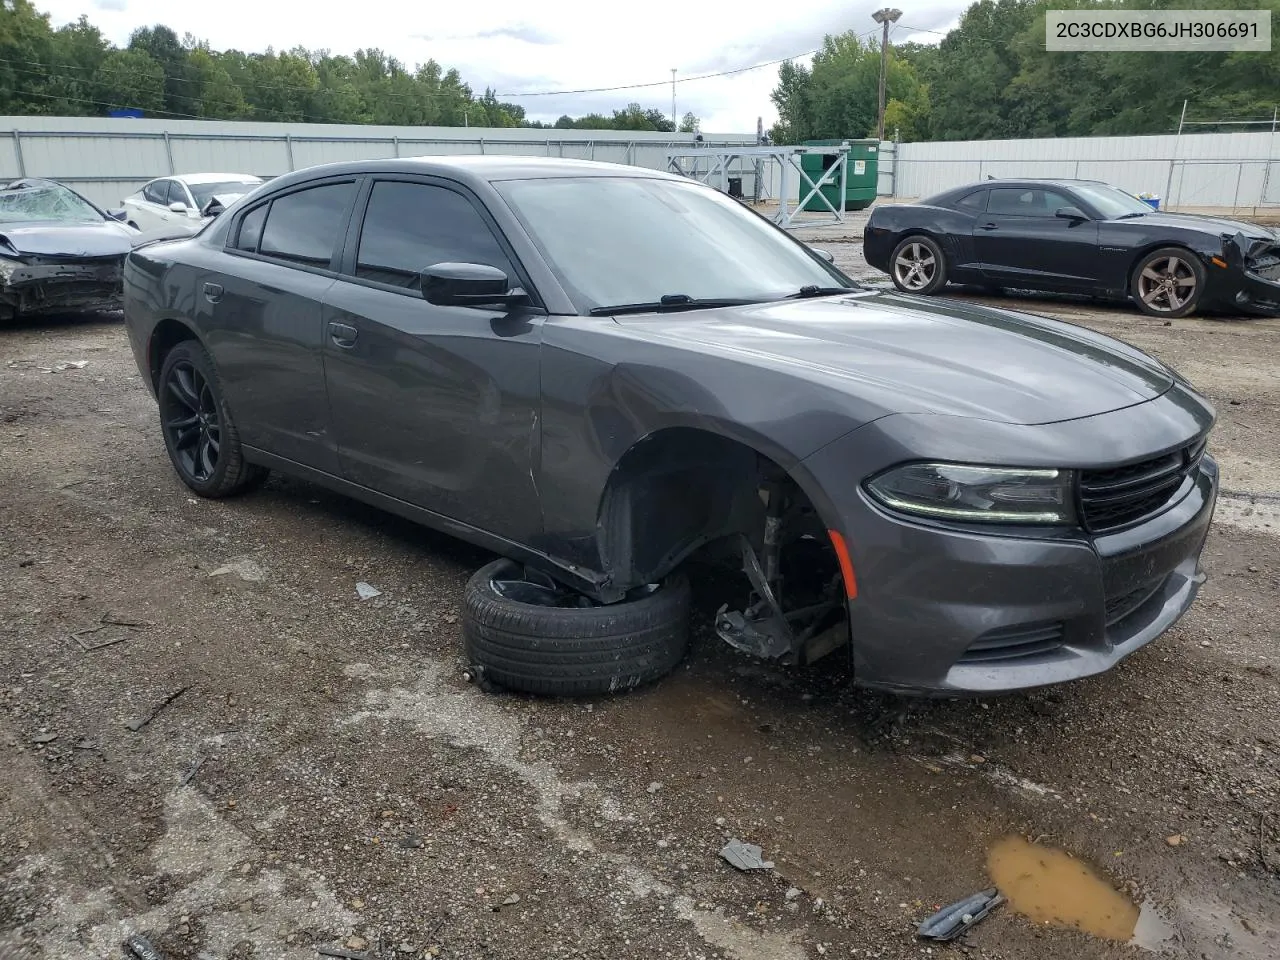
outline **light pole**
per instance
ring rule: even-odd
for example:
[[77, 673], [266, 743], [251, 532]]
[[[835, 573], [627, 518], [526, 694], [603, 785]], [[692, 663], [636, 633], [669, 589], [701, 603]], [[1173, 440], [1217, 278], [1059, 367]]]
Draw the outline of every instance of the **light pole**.
[[678, 130], [678, 125], [676, 117], [676, 78], [677, 68], [671, 68], [672, 78], [672, 115], [673, 132]]
[[882, 25], [883, 29], [881, 52], [881, 65], [879, 83], [877, 137], [881, 142], [884, 138], [884, 125], [888, 40], [890, 25], [898, 20], [902, 14], [901, 10], [885, 7], [872, 14], [874, 20]]

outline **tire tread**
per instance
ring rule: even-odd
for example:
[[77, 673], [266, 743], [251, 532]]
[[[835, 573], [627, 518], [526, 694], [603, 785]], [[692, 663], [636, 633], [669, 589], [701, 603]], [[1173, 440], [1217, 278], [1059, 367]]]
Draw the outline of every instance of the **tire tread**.
[[474, 671], [496, 686], [525, 693], [560, 696], [592, 696], [628, 690], [655, 681], [676, 667], [687, 651], [690, 593], [687, 579], [681, 574], [670, 576], [660, 589], [636, 601], [625, 601], [604, 607], [578, 608], [539, 607], [508, 600], [493, 592], [489, 580], [512, 561], [503, 559], [484, 566], [471, 577], [465, 590], [463, 626], [465, 654]]

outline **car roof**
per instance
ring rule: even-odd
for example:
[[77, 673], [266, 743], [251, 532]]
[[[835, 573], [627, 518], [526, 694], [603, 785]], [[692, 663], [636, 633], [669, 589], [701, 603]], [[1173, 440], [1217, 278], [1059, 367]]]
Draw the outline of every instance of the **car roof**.
[[260, 182], [262, 178], [252, 174], [238, 173], [209, 173], [193, 173], [175, 174], [154, 179], [174, 179], [190, 184], [195, 184], [229, 182], [250, 182], [255, 183]]
[[638, 177], [689, 182], [688, 178], [652, 169], [622, 164], [568, 158], [501, 155], [425, 155], [416, 157], [355, 161], [342, 161], [311, 167], [285, 174], [270, 181], [274, 188], [319, 177], [379, 173], [435, 175], [476, 183], [521, 179], [537, 179], [593, 176], [606, 177]]
[[1084, 184], [1110, 186], [1106, 181], [1093, 179], [1049, 178], [992, 178], [981, 181], [973, 182], [941, 191], [922, 201], [924, 204], [937, 203], [960, 198], [978, 189], [991, 188], [1033, 189], [1050, 187], [1067, 188]]

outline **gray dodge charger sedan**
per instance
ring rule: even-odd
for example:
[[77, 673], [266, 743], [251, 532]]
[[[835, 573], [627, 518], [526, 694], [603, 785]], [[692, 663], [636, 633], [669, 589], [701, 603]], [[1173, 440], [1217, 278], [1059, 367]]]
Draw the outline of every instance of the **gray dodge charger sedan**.
[[1029, 315], [861, 287], [774, 224], [708, 186], [654, 171], [585, 161], [492, 156], [419, 158], [331, 164], [284, 175], [246, 195], [194, 237], [145, 245], [128, 256], [124, 279], [128, 332], [140, 371], [157, 398], [166, 447], [180, 479], [204, 497], [242, 493], [274, 470], [300, 476], [487, 548], [499, 556], [468, 583], [463, 627], [470, 670], [498, 686], [548, 693], [593, 693], [632, 687], [669, 671], [684, 653], [691, 609], [688, 569], [707, 562], [741, 571], [705, 606], [721, 639], [752, 656], [800, 665], [840, 651], [860, 684], [907, 693], [982, 694], [1050, 684], [1103, 672], [1168, 629], [1191, 606], [1203, 577], [1198, 562], [1214, 508], [1219, 470], [1205, 447], [1216, 413], [1179, 374], [1134, 348], [1081, 327]]

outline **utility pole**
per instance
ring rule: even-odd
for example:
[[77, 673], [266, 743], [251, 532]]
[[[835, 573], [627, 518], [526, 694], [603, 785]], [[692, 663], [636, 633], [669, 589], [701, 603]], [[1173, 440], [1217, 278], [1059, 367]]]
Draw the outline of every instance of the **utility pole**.
[[898, 20], [902, 14], [901, 10], [885, 7], [872, 14], [874, 20], [882, 25], [883, 29], [881, 52], [881, 65], [879, 81], [877, 138], [883, 142], [884, 137], [886, 84], [888, 41], [890, 25]]
[[677, 68], [671, 68], [672, 78], [672, 114], [673, 132], [678, 130], [679, 126], [677, 121], [676, 112], [676, 78]]

